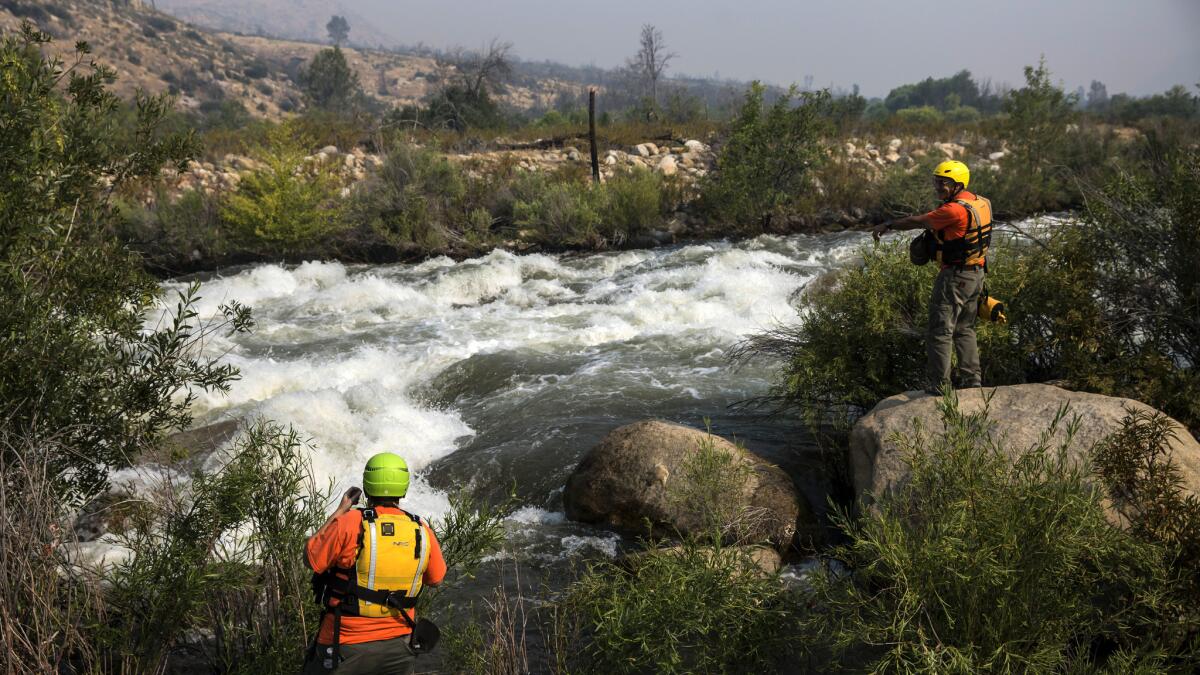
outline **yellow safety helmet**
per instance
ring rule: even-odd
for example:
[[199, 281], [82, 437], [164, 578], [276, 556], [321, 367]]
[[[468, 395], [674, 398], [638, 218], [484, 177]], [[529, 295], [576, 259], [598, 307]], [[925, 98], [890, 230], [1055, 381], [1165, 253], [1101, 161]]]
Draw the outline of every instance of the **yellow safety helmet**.
[[948, 178], [955, 182], [962, 184], [964, 189], [968, 186], [970, 178], [970, 173], [968, 168], [963, 162], [955, 160], [948, 160], [937, 165], [933, 172], [935, 176]]

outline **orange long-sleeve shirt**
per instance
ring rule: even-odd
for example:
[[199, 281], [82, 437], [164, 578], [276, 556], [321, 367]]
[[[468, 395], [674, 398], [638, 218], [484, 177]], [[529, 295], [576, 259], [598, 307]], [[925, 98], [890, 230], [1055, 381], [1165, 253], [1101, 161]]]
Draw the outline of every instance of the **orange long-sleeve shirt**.
[[[308, 540], [305, 551], [308, 563], [312, 570], [319, 574], [333, 567], [349, 568], [354, 566], [356, 561], [358, 536], [362, 528], [362, 512], [358, 509], [353, 509], [334, 520], [315, 534]], [[372, 617], [342, 616], [339, 640], [341, 644], [355, 644], [389, 639], [409, 634], [412, 628], [400, 617]], [[425, 533], [429, 546], [429, 560], [422, 577], [423, 583], [431, 586], [439, 584], [446, 574], [446, 565], [441, 552], [439, 543], [431, 528], [425, 525]], [[333, 616], [327, 615], [322, 623], [318, 638], [318, 643], [330, 645], [333, 639]], [[376, 510], [380, 514], [404, 514], [401, 509], [380, 505]], [[415, 622], [415, 609], [404, 610]]]

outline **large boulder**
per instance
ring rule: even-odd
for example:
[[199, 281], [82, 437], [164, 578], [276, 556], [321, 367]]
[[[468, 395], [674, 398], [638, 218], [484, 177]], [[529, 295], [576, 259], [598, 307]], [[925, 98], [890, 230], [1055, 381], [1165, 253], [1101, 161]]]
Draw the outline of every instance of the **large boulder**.
[[[1068, 406], [1067, 415], [1058, 426], [1054, 440], [1060, 442], [1065, 438], [1068, 421], [1078, 416], [1079, 426], [1068, 447], [1068, 455], [1077, 462], [1084, 459], [1095, 444], [1120, 428], [1128, 409], [1154, 411], [1151, 407], [1134, 400], [1066, 390], [1041, 383], [958, 391], [960, 411], [974, 414], [982, 409], [986, 396], [993, 438], [1003, 438], [1002, 446], [1013, 453], [1035, 445], [1043, 432], [1049, 428], [1064, 404]], [[849, 447], [850, 468], [856, 494], [868, 501], [902, 484], [908, 476], [908, 469], [894, 439], [896, 434], [911, 434], [917, 422], [927, 435], [944, 429], [938, 407], [939, 398], [920, 392], [907, 392], [884, 400], [857, 422], [851, 433]], [[1171, 444], [1172, 458], [1181, 471], [1186, 487], [1193, 492], [1200, 492], [1200, 445], [1181, 424], [1173, 421], [1176, 437]]]
[[[642, 421], [613, 430], [597, 446], [590, 450], [569, 478], [564, 491], [566, 516], [578, 521], [604, 525], [634, 533], [658, 535], [701, 534], [709, 520], [693, 496], [717, 489], [719, 504], [731, 506], [720, 513], [737, 513], [748, 525], [742, 531], [744, 542], [788, 546], [800, 528], [804, 545], [820, 534], [820, 529], [808, 505], [784, 471], [724, 439], [696, 429], [660, 421]], [[698, 468], [711, 453], [717, 453], [729, 458], [728, 469], [720, 471], [719, 481]]]

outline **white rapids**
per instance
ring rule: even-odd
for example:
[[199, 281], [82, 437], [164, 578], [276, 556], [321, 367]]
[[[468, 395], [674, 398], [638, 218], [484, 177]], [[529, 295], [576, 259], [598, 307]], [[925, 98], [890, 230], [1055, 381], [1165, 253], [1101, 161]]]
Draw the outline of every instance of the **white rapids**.
[[[293, 427], [312, 442], [311, 460], [319, 482], [331, 481], [337, 493], [358, 481], [363, 462], [376, 451], [399, 451], [414, 469], [415, 483], [406, 502], [415, 511], [435, 518], [448, 507], [447, 491], [460, 483], [515, 484], [526, 505], [509, 523], [517, 529], [561, 527], [557, 490], [583, 451], [610, 427], [654, 415], [697, 424], [722, 413], [728, 403], [767, 391], [770, 370], [732, 367], [725, 357], [728, 348], [751, 333], [795, 320], [794, 295], [816, 276], [850, 259], [870, 238], [861, 232], [822, 235], [764, 236], [736, 243], [722, 242], [590, 255], [518, 255], [502, 251], [459, 262], [442, 257], [414, 265], [368, 266], [315, 261], [295, 266], [261, 265], [204, 279], [198, 309], [201, 320], [220, 320], [220, 304], [234, 300], [252, 306], [257, 325], [252, 334], [214, 338], [203, 348], [241, 370], [228, 395], [201, 395], [195, 407], [197, 423], [262, 416]], [[562, 551], [613, 548], [608, 538], [581, 539], [578, 532], [555, 533]], [[169, 299], [188, 282], [166, 282]]]

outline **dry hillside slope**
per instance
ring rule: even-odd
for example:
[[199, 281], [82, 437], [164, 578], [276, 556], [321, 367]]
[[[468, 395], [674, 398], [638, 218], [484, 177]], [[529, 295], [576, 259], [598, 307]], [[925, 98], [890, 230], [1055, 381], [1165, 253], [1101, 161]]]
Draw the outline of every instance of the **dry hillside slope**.
[[[192, 110], [213, 106], [224, 100], [238, 101], [252, 114], [275, 118], [304, 106], [297, 80], [302, 68], [326, 45], [222, 32], [195, 26], [133, 0], [0, 0], [0, 31], [12, 32], [26, 19], [56, 38], [50, 49], [70, 59], [75, 41], [84, 40], [91, 44], [95, 61], [114, 67], [119, 77], [113, 89], [127, 99], [139, 89], [152, 93], [168, 91], [179, 95], [179, 108]], [[345, 49], [348, 61], [358, 74], [366, 93], [388, 106], [414, 104], [433, 91], [447, 72], [431, 59], [374, 50]], [[579, 85], [546, 80], [529, 87], [510, 87], [500, 95], [501, 102], [518, 109], [547, 107], [559, 92]]]

